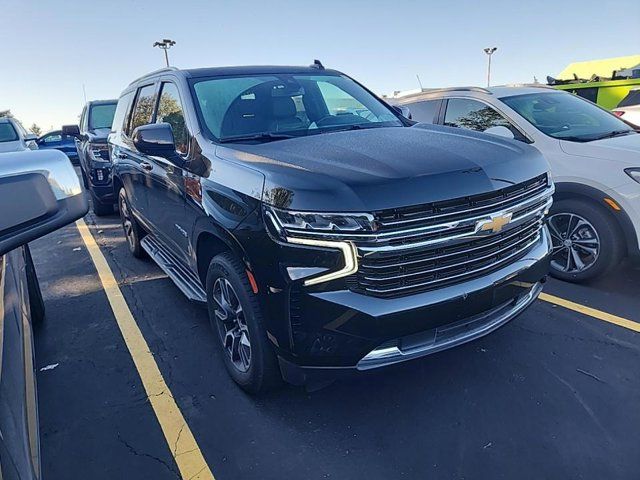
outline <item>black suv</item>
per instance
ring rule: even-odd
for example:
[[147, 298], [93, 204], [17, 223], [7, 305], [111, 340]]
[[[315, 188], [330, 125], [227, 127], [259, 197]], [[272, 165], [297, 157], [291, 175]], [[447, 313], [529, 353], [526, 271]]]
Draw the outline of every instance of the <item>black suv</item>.
[[551, 204], [553, 188], [544, 158], [530, 146], [497, 137], [445, 127], [415, 125], [350, 77], [317, 64], [310, 67], [235, 67], [157, 71], [134, 81], [121, 93], [109, 142], [122, 221], [132, 255], [149, 254], [189, 298], [207, 303], [211, 325], [218, 335], [229, 374], [248, 392], [262, 391], [283, 378], [295, 384], [327, 382], [341, 372], [366, 370], [426, 355], [484, 335], [506, 323], [535, 300], [547, 275], [550, 240], [543, 220]]
[[92, 203], [92, 209], [97, 216], [112, 214], [116, 202], [111, 175], [111, 164], [107, 144], [107, 137], [110, 132], [114, 114], [116, 108], [117, 100], [97, 100], [87, 102], [80, 116], [80, 125], [63, 125], [63, 134], [75, 137], [82, 178], [86, 189], [90, 192]]

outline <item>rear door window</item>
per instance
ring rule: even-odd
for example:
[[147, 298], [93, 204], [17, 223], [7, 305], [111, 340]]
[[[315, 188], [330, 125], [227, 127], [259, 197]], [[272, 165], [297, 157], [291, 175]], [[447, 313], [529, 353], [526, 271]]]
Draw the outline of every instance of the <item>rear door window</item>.
[[436, 115], [437, 115], [441, 101], [439, 100], [426, 100], [405, 105], [409, 108], [413, 120], [423, 123], [434, 123]]
[[130, 125], [128, 131], [130, 135], [137, 127], [151, 123], [155, 102], [155, 96], [156, 86], [153, 84], [140, 88], [136, 101], [131, 119]]
[[185, 122], [184, 112], [177, 86], [173, 83], [167, 82], [162, 83], [161, 91], [156, 118], [156, 123], [160, 123], [164, 122], [170, 124], [172, 128], [177, 152], [182, 154], [186, 154], [188, 149], [188, 133]]

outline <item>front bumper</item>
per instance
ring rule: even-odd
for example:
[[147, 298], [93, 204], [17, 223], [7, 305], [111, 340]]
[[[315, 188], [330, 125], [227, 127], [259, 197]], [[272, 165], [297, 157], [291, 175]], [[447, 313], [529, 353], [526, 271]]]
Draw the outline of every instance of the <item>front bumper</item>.
[[116, 198], [113, 187], [112, 170], [112, 165], [108, 162], [99, 162], [91, 161], [89, 164], [89, 169], [88, 176], [91, 190], [101, 203], [116, 203]]
[[548, 272], [551, 241], [545, 227], [540, 239], [523, 257], [502, 268], [483, 277], [414, 295], [392, 299], [371, 297], [346, 290], [318, 292], [289, 291], [289, 348], [283, 348], [281, 342], [277, 347], [283, 374], [290, 383], [301, 384], [319, 376], [334, 375], [341, 371], [367, 370], [408, 360], [456, 346], [487, 334], [505, 324], [527, 308], [537, 297]]

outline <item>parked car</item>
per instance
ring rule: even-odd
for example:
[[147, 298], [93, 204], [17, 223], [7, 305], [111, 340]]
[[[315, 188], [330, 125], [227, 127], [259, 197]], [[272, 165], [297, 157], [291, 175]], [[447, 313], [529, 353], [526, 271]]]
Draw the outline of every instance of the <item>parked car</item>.
[[67, 157], [59, 151], [21, 151], [0, 154], [0, 228], [0, 351], [1, 355], [0, 368], [0, 477], [6, 480], [28, 480], [41, 478], [37, 397], [32, 329], [32, 325], [43, 321], [45, 313], [43, 301], [28, 243], [79, 218], [86, 213], [88, 206], [77, 177]]
[[37, 140], [37, 136], [27, 132], [17, 119], [10, 117], [0, 117], [0, 153], [38, 149], [35, 141]]
[[340, 373], [367, 370], [423, 356], [471, 340], [494, 330], [524, 310], [537, 296], [548, 272], [550, 240], [543, 222], [554, 191], [544, 158], [529, 145], [472, 132], [432, 126], [416, 126], [347, 75], [315, 64], [311, 67], [235, 67], [186, 70], [164, 69], [133, 81], [120, 96], [109, 141], [122, 222], [131, 253], [138, 258], [148, 253], [190, 299], [206, 302], [228, 373], [245, 390], [258, 393], [278, 383], [282, 376], [291, 383], [318, 385]]
[[61, 130], [55, 130], [47, 133], [39, 137], [36, 141], [39, 149], [54, 149], [62, 151], [70, 159], [72, 163], [78, 163], [78, 155], [74, 137], [69, 135], [63, 134]]
[[409, 107], [414, 119], [418, 121], [498, 134], [535, 146], [549, 160], [556, 187], [555, 202], [548, 222], [555, 247], [550, 270], [554, 276], [564, 280], [578, 282], [591, 279], [611, 271], [625, 255], [637, 257], [640, 253], [638, 240], [640, 236], [640, 135], [609, 112], [575, 95], [549, 88], [529, 87], [496, 87], [488, 89], [471, 87], [433, 90], [399, 99], [401, 105]]
[[79, 125], [71, 125], [63, 126], [62, 133], [75, 138], [83, 182], [91, 197], [91, 207], [94, 213], [99, 216], [107, 215], [113, 212], [116, 201], [114, 194], [111, 170], [112, 166], [107, 145], [107, 136], [110, 131], [117, 100], [88, 101], [81, 114]]
[[613, 111], [614, 114], [637, 129], [640, 129], [640, 87], [632, 90], [624, 97]]

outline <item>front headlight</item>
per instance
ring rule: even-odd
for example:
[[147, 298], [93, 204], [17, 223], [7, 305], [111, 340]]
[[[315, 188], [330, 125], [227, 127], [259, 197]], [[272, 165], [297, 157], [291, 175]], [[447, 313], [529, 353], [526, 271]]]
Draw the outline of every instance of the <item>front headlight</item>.
[[284, 210], [271, 207], [267, 207], [264, 214], [271, 222], [282, 240], [287, 243], [314, 248], [328, 248], [337, 250], [341, 252], [344, 262], [342, 267], [336, 270], [327, 271], [304, 280], [303, 284], [307, 286], [319, 284], [351, 275], [358, 271], [357, 249], [352, 242], [338, 239], [341, 233], [370, 232], [374, 230], [374, 219], [371, 214], [361, 213], [338, 213], [304, 212]]
[[334, 234], [342, 232], [370, 232], [374, 230], [374, 219], [371, 214], [363, 213], [336, 213], [314, 212], [305, 212], [284, 210], [271, 207], [268, 211], [272, 213], [279, 226], [286, 230], [311, 231], [325, 232], [329, 234]]
[[631, 177], [634, 180], [639, 183], [640, 183], [640, 168], [627, 168], [629, 169], [625, 169], [625, 173]]

